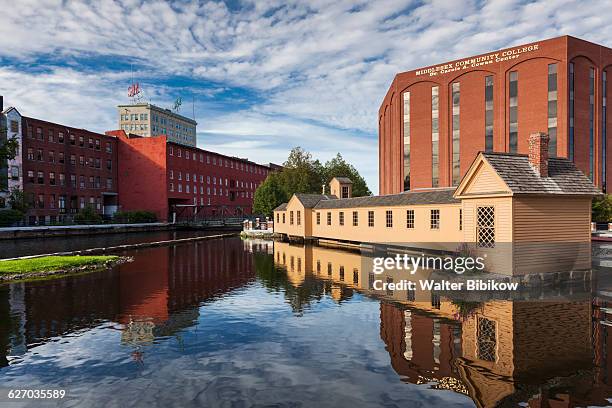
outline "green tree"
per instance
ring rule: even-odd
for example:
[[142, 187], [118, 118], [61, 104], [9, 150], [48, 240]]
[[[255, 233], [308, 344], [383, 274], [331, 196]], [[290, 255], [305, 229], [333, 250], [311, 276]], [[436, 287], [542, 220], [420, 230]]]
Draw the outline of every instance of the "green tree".
[[372, 194], [367, 185], [366, 181], [359, 173], [355, 167], [349, 163], [345, 161], [341, 154], [339, 152], [334, 158], [326, 162], [323, 169], [324, 179], [327, 185], [333, 177], [348, 177], [353, 182], [352, 191], [352, 195], [356, 197], [363, 196], [368, 196]]
[[607, 194], [593, 199], [592, 208], [592, 220], [595, 222], [607, 222], [612, 221], [612, 195]]
[[300, 147], [294, 147], [291, 151], [287, 160], [284, 164], [284, 168], [280, 175], [282, 184], [285, 191], [289, 197], [295, 193], [316, 193], [321, 191], [321, 186], [322, 182], [319, 168], [320, 164], [312, 159], [312, 155]]
[[287, 201], [289, 197], [284, 189], [280, 173], [270, 173], [266, 179], [257, 189], [254, 195], [253, 208], [254, 213], [271, 216], [275, 207]]
[[31, 204], [33, 200], [33, 195], [24, 192], [16, 187], [14, 187], [10, 192], [8, 199], [8, 202], [11, 208], [24, 214], [31, 208]]

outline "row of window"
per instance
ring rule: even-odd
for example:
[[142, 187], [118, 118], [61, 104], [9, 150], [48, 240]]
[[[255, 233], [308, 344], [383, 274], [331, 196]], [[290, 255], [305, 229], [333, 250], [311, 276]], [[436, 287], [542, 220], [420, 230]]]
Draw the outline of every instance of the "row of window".
[[[42, 185], [48, 182], [48, 185], [53, 186], [66, 186], [66, 178], [65, 173], [61, 173], [49, 172], [45, 178], [45, 173], [41, 171], [34, 172], [33, 170], [28, 170], [26, 179], [28, 183]], [[101, 182], [101, 176], [89, 176], [88, 178], [84, 175], [80, 175], [78, 179], [79, 183], [78, 184], [79, 188], [83, 189], [87, 188], [94, 189], [99, 189], [103, 188]], [[71, 173], [70, 178], [70, 186], [73, 188], [77, 188], [77, 175]], [[109, 190], [113, 188], [113, 178], [107, 178], [105, 188]]]
[[[211, 179], [213, 185], [216, 185], [218, 180], [219, 185], [223, 185], [224, 181], [226, 187], [228, 186], [232, 188], [245, 188], [249, 189], [254, 190], [258, 187], [258, 184], [253, 182], [236, 180], [225, 178], [214, 176], [206, 176], [206, 183], [211, 185]], [[188, 181], [198, 182], [198, 177], [196, 173], [190, 173], [186, 172], [185, 175], [185, 181], [190, 182]], [[183, 179], [183, 174], [180, 170], [177, 173], [177, 180], [182, 181]], [[170, 169], [169, 174], [170, 181], [175, 179], [174, 171]], [[199, 174], [199, 182], [204, 184], [204, 176]]]
[[[440, 229], [440, 209], [431, 209], [429, 222], [430, 228], [435, 230]], [[409, 208], [406, 212], [406, 228], [411, 229], [415, 229], [415, 211]], [[294, 219], [294, 211], [289, 211], [289, 224], [294, 226], [294, 221], [296, 225], [301, 225], [301, 211], [295, 211], [296, 218]], [[393, 210], [386, 210], [385, 215], [385, 226], [389, 228], [393, 228]], [[367, 213], [367, 219], [368, 227], [375, 227], [375, 211], [369, 210]], [[338, 211], [338, 226], [345, 226], [345, 211]], [[359, 226], [359, 211], [352, 211], [352, 226]], [[332, 212], [327, 211], [326, 214], [326, 225], [332, 226]], [[315, 212], [316, 221], [316, 225], [321, 225], [321, 211]], [[462, 210], [459, 208], [459, 229], [462, 230]], [[276, 223], [281, 223], [281, 214], [277, 213], [276, 218]], [[282, 215], [282, 224], [286, 223], [285, 212]]]
[[[297, 269], [296, 266], [295, 257], [290, 255], [290, 261], [289, 266], [291, 271], [302, 272], [302, 260], [299, 256], [297, 259]], [[353, 268], [353, 284], [359, 284], [359, 272], [358, 268]], [[344, 266], [340, 265], [338, 270], [339, 274], [339, 281], [345, 281], [345, 270]], [[321, 260], [316, 260], [316, 273], [321, 275], [322, 269]], [[332, 277], [333, 268], [332, 263], [328, 261], [327, 266], [327, 275]], [[277, 263], [281, 263], [281, 256], [280, 252], [277, 252], [276, 259], [277, 259]], [[282, 257], [282, 263], [286, 265], [286, 256], [283, 252]]]
[[[84, 155], [80, 155], [78, 163], [82, 166], [88, 166], [92, 168], [101, 169], [101, 158], [97, 157], [90, 157], [87, 159]], [[27, 160], [34, 161], [44, 162], [45, 160], [43, 149], [36, 149], [36, 151], [32, 148], [27, 148]], [[47, 151], [47, 162], [51, 163], [55, 163], [64, 164], [65, 162], [65, 156], [64, 152], [58, 152], [57, 157], [54, 151]], [[76, 155], [70, 154], [69, 161], [70, 165], [77, 165], [77, 160]], [[112, 170], [112, 159], [106, 159], [106, 170]]]
[[[65, 213], [67, 208], [66, 205], [66, 195], [59, 195], [56, 201], [56, 194], [48, 194], [48, 200], [45, 199], [45, 195], [41, 193], [36, 196], [32, 203], [33, 208], [44, 209], [48, 205], [48, 209], [58, 209], [60, 213]], [[99, 211], [102, 209], [102, 201], [100, 197], [89, 196], [89, 202], [85, 196], [77, 197], [75, 196], [71, 198], [71, 204], [69, 209], [76, 210], [70, 212], [76, 212], [77, 209], [84, 209], [86, 205], [87, 205]], [[77, 204], [77, 199], [78, 201], [78, 207]]]
[[143, 121], [147, 121], [148, 119], [148, 114], [146, 113], [142, 113], [138, 114], [122, 114], [120, 115], [121, 119], [121, 121], [136, 121], [138, 120]]
[[[199, 162], [203, 163], [205, 159], [207, 164], [219, 165], [221, 167], [225, 166], [226, 167], [256, 174], [267, 175], [268, 171], [258, 166], [253, 165], [228, 159], [217, 158], [216, 156], [211, 157], [203, 153], [199, 153]], [[198, 154], [188, 150], [184, 150], [184, 156], [186, 160], [198, 161]], [[176, 152], [176, 157], [183, 157], [183, 150], [177, 147]], [[169, 155], [174, 157], [175, 153], [174, 146], [170, 145], [169, 148]]]
[[[47, 140], [50, 143], [65, 143], [65, 136], [64, 132], [60, 131], [57, 132], [57, 139], [56, 136], [56, 132], [52, 129], [48, 129]], [[96, 150], [101, 150], [101, 140], [90, 137], [88, 139], [87, 147]], [[36, 127], [36, 139], [43, 141], [45, 140], [42, 127]], [[81, 135], [78, 138], [78, 146], [86, 148], [85, 137]], [[27, 130], [27, 136], [32, 139], [34, 138], [33, 126], [28, 125]], [[77, 145], [76, 136], [73, 134], [69, 134], [69, 143], [72, 145]], [[108, 153], [112, 153], [112, 142], [106, 142], [105, 147], [105, 151]]]
[[[197, 194], [198, 190], [198, 186], [194, 184], [192, 189], [190, 184], [185, 184], [184, 193], [190, 193]], [[247, 198], [253, 198], [253, 192], [243, 192], [236, 192], [238, 197]], [[212, 190], [212, 195], [217, 195], [217, 187], [213, 187], [211, 190], [211, 187], [206, 187], [206, 195], [211, 195]], [[183, 184], [179, 183], [177, 185], [177, 192], [183, 192]], [[169, 191], [174, 192], [175, 190], [175, 185], [171, 182], [169, 185]], [[219, 196], [224, 196], [224, 189], [221, 187], [219, 187]], [[230, 195], [230, 190], [226, 188], [225, 191], [225, 195], [229, 197]], [[199, 187], [200, 194], [204, 194], [204, 186]]]

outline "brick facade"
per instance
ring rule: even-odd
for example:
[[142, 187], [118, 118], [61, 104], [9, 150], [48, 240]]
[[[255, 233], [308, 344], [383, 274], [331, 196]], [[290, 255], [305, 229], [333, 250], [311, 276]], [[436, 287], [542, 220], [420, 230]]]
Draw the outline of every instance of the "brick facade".
[[247, 160], [223, 155], [201, 149], [168, 142], [166, 136], [142, 137], [127, 134], [122, 130], [106, 132], [117, 138], [119, 154], [119, 202], [121, 210], [147, 210], [155, 212], [160, 220], [172, 220], [172, 213], [176, 212], [178, 217], [189, 217], [195, 215], [234, 215], [251, 214], [255, 190], [266, 178], [271, 168]]
[[[604, 189], [611, 184], [612, 149], [602, 136], [612, 129], [612, 116], [608, 112], [604, 117], [604, 78], [607, 95], [612, 91], [609, 76], [612, 72], [612, 49], [568, 36], [564, 36], [415, 70], [396, 74], [379, 110], [379, 170], [380, 194], [391, 194], [404, 191], [404, 113], [403, 94], [410, 92], [410, 189], [432, 187], [432, 87], [438, 87], [439, 163], [439, 187], [455, 185], [453, 178], [453, 127], [459, 126], [459, 157], [460, 177], [464, 174], [478, 152], [486, 149], [485, 134], [487, 104], [485, 90], [485, 77], [492, 80], [492, 111], [488, 114], [492, 121], [492, 151], [511, 152], [511, 113], [510, 92], [517, 92], [517, 153], [528, 153], [529, 135], [535, 132], [548, 132], [556, 124], [556, 138], [550, 142], [555, 155], [559, 157], [571, 157], [582, 171], [591, 175], [593, 182]], [[458, 120], [453, 124], [453, 83], [459, 83]], [[570, 97], [570, 64], [573, 68], [574, 87], [573, 120]], [[549, 70], [553, 64], [556, 71], [556, 92], [551, 90]], [[518, 77], [515, 89], [510, 82], [511, 72]], [[573, 126], [573, 149], [570, 143], [570, 121]], [[591, 125], [593, 129], [593, 141], [591, 142]]]
[[62, 221], [64, 217], [73, 215], [88, 205], [92, 206], [98, 213], [103, 214], [114, 211], [116, 207], [117, 185], [117, 143], [115, 138], [89, 131], [27, 117], [22, 117], [23, 135], [21, 151], [23, 162], [23, 191], [32, 200], [32, 207], [28, 213], [27, 222], [32, 225], [53, 223]]

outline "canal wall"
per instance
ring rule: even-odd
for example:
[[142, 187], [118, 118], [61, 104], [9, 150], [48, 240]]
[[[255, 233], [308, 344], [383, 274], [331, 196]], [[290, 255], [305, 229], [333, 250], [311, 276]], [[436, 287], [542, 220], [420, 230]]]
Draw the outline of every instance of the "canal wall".
[[56, 237], [64, 237], [84, 235], [112, 234], [119, 233], [142, 232], [170, 231], [178, 229], [178, 225], [166, 223], [147, 223], [145, 224], [111, 224], [89, 225], [53, 226], [20, 227], [8, 228], [0, 228], [0, 240], [26, 239]]
[[219, 234], [186, 238], [139, 243], [115, 246], [91, 248], [80, 250], [59, 252], [40, 254], [11, 258], [2, 259], [2, 261], [7, 260], [23, 259], [36, 258], [48, 256], [61, 256], [84, 255], [98, 255], [118, 252], [131, 249], [138, 249], [150, 247], [155, 247], [169, 245], [173, 245], [198, 241], [239, 236], [238, 231]]

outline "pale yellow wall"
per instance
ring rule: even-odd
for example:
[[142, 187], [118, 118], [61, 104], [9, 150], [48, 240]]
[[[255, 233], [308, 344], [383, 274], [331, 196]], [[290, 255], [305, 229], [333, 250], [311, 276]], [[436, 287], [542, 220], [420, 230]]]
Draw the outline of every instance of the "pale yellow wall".
[[591, 269], [591, 254], [590, 245], [591, 235], [590, 228], [591, 198], [553, 197], [548, 196], [534, 197], [518, 197], [514, 198], [513, 206], [514, 218], [514, 254], [515, 274], [523, 274], [556, 271], [561, 272], [580, 269]]
[[[294, 237], [309, 238], [312, 234], [312, 209], [305, 209], [301, 202], [297, 198], [296, 196], [293, 196], [288, 203], [285, 211], [275, 211], [273, 216], [276, 222], [276, 215], [278, 212], [280, 221], [274, 225], [274, 232]], [[300, 223], [298, 224], [297, 216], [298, 210], [300, 213]], [[285, 212], [285, 222], [283, 223], [282, 215]], [[291, 214], [293, 211], [293, 224], [291, 224]]]
[[334, 195], [339, 198], [342, 198], [341, 191], [342, 186], [344, 186], [348, 187], [348, 198], [352, 197], [352, 184], [348, 183], [342, 183], [335, 178], [333, 178], [330, 183], [330, 191], [332, 195]]
[[[513, 269], [512, 244], [512, 222], [513, 212], [512, 197], [493, 197], [489, 198], [462, 199], [463, 219], [463, 242], [470, 243], [470, 248], [474, 256], [480, 256], [485, 257], [485, 267], [487, 271], [493, 272], [501, 274], [512, 275]], [[476, 244], [477, 240], [477, 209], [481, 206], [493, 206], [495, 213], [495, 238], [496, 244], [494, 248], [478, 248]]]
[[469, 180], [461, 194], [478, 194], [487, 193], [510, 192], [507, 186], [494, 170], [485, 160], [481, 160], [476, 166], [474, 170], [468, 176], [472, 176]]
[[[451, 250], [456, 250], [456, 243], [462, 240], [463, 235], [459, 228], [459, 210], [462, 204], [440, 204], [436, 205], [397, 206], [389, 207], [371, 207], [340, 209], [314, 209], [313, 216], [312, 236], [319, 238], [325, 238], [370, 243], [403, 243], [415, 246], [423, 245], [424, 248], [435, 248]], [[430, 209], [440, 209], [440, 230], [430, 229]], [[407, 209], [413, 209], [415, 213], [415, 229], [406, 229], [406, 213]], [[386, 227], [386, 210], [393, 210], [393, 224], [391, 228]], [[374, 227], [368, 227], [368, 211], [374, 211]], [[352, 224], [353, 211], [358, 211], [358, 227]], [[339, 214], [342, 210], [344, 214], [344, 226], [339, 226]], [[321, 212], [321, 225], [316, 225], [316, 212]], [[327, 212], [332, 214], [332, 226], [327, 225]]]

